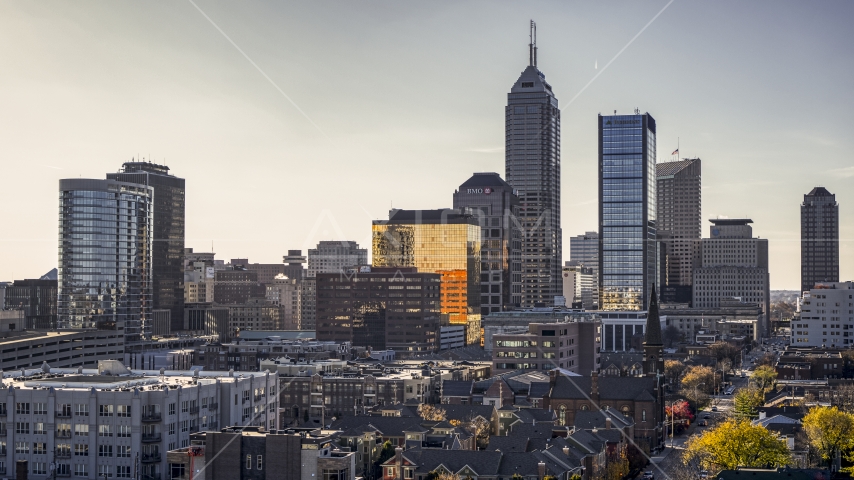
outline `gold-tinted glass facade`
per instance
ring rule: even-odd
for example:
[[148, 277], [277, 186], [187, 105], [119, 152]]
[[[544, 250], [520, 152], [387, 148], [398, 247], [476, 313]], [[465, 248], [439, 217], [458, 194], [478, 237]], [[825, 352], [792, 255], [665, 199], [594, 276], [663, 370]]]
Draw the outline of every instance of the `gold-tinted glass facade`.
[[452, 324], [467, 325], [467, 343], [480, 343], [480, 267], [481, 263], [480, 242], [480, 227], [476, 224], [457, 220], [452, 223], [412, 223], [376, 221], [372, 227], [372, 262], [374, 267], [415, 267], [421, 272], [441, 274], [440, 307], [443, 319]]

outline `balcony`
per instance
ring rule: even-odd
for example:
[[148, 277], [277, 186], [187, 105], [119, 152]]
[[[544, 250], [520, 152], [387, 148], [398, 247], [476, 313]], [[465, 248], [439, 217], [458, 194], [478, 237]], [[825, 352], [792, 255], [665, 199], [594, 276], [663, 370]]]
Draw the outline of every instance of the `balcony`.
[[69, 430], [58, 430], [56, 433], [55, 438], [63, 439], [67, 439], [71, 438], [72, 434], [73, 433]]
[[159, 422], [162, 420], [162, 416], [160, 412], [143, 412], [141, 419], [142, 422]]
[[56, 418], [71, 418], [72, 415], [70, 411], [57, 411], [55, 415]]
[[189, 428], [189, 433], [196, 433], [199, 431], [199, 427], [196, 425], [191, 425]]
[[158, 473], [146, 474], [141, 475], [141, 480], [161, 480], [161, 475], [158, 471]]
[[69, 477], [71, 476], [71, 472], [69, 468], [68, 470], [57, 470], [56, 472], [56, 476], [59, 477]]
[[6, 473], [6, 468], [4, 467], [0, 467], [0, 475], [5, 475]]
[[189, 413], [192, 414], [198, 414], [199, 412], [199, 407], [197, 406], [195, 407], [190, 407], [189, 409]]
[[249, 397], [244, 397], [242, 400], [242, 404], [245, 404], [249, 402]]
[[158, 451], [158, 453], [147, 454], [143, 454], [141, 459], [142, 463], [153, 463], [160, 462], [161, 460], [161, 455]]
[[161, 440], [161, 433], [157, 432], [155, 433], [143, 433], [142, 435], [142, 439], [141, 439], [143, 443], [149, 443], [160, 442]]
[[55, 458], [60, 459], [64, 459], [71, 458], [71, 451], [69, 450], [65, 451], [61, 450], [57, 450], [55, 454]]
[[212, 403], [208, 405], [208, 409], [211, 410], [217, 410], [218, 408], [218, 403]]

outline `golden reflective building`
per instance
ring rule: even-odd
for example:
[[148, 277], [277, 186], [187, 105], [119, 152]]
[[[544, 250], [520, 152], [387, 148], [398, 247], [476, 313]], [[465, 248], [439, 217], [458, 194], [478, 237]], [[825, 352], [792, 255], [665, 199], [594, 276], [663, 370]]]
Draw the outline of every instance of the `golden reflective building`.
[[377, 220], [372, 223], [372, 264], [376, 267], [415, 267], [421, 272], [441, 274], [440, 303], [443, 324], [466, 325], [466, 344], [480, 343], [480, 277], [481, 257], [480, 246], [481, 230], [476, 220], [470, 214], [454, 209], [428, 210], [394, 210], [390, 211], [389, 220]]

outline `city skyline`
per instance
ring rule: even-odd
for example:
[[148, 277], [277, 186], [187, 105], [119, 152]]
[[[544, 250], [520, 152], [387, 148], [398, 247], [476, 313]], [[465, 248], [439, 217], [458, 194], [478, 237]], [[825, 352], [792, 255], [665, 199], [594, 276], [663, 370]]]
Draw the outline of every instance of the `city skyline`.
[[[310, 249], [320, 240], [350, 239], [369, 245], [371, 220], [386, 218], [389, 206], [408, 209], [448, 208], [453, 190], [475, 172], [504, 172], [502, 111], [508, 87], [528, 61], [527, 23], [531, 17], [539, 23], [539, 63], [561, 101], [564, 261], [569, 259], [569, 238], [596, 229], [596, 115], [648, 110], [658, 120], [658, 162], [667, 161], [679, 138], [681, 157], [703, 157], [703, 223], [717, 216], [754, 218], [757, 236], [770, 239], [771, 288], [797, 290], [800, 284], [799, 206], [804, 192], [820, 185], [835, 193], [840, 206], [840, 281], [854, 277], [854, 214], [850, 192], [854, 169], [846, 158], [853, 145], [844, 128], [851, 116], [852, 93], [843, 86], [852, 73], [851, 53], [843, 49], [854, 36], [844, 24], [853, 7], [840, 3], [814, 7], [799, 3], [771, 9], [770, 4], [683, 5], [662, 3], [625, 5], [623, 10], [591, 5], [522, 7], [514, 5], [484, 11], [476, 4], [381, 9], [298, 5], [286, 9], [263, 4], [240, 10], [218, 2], [181, 5], [154, 4], [148, 9], [133, 5], [9, 4], [0, 5], [0, 32], [8, 40], [1, 54], [9, 68], [0, 75], [0, 103], [4, 108], [4, 174], [0, 180], [0, 214], [4, 227], [0, 242], [0, 281], [38, 277], [57, 265], [56, 186], [59, 178], [98, 178], [134, 157], [168, 165], [177, 176], [187, 179], [187, 246], [206, 252], [212, 243], [218, 258], [250, 258], [263, 262], [277, 261], [290, 248]], [[281, 213], [275, 218], [253, 213], [276, 205]], [[261, 74], [217, 29], [223, 31], [265, 74]], [[692, 34], [673, 41], [683, 25], [691, 26]], [[461, 28], [477, 17], [484, 25]]]

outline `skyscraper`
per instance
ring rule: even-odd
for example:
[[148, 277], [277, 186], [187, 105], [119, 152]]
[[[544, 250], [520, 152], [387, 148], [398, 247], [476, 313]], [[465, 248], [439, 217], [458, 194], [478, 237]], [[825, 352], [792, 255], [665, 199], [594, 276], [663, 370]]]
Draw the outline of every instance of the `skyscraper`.
[[815, 284], [821, 282], [839, 282], [839, 211], [835, 196], [823, 187], [817, 187], [804, 196], [804, 201], [801, 207], [801, 292], [807, 292], [814, 288]]
[[562, 295], [562, 236], [560, 219], [560, 112], [558, 101], [544, 75], [537, 67], [536, 27], [532, 21], [529, 49], [529, 64], [512, 87], [505, 110], [505, 146], [506, 180], [517, 192], [519, 199], [519, 212], [516, 221], [521, 232], [521, 307], [532, 307], [539, 304], [551, 305], [555, 296]]
[[98, 179], [60, 179], [58, 286], [58, 327], [66, 328], [124, 329], [126, 343], [138, 342], [145, 336], [152, 310], [152, 293], [151, 268], [153, 188], [140, 184]]
[[513, 188], [496, 173], [475, 173], [453, 193], [453, 209], [470, 209], [481, 227], [481, 276], [480, 280], [481, 304], [481, 315], [487, 315], [491, 312], [497, 312], [521, 305], [521, 265], [520, 261], [521, 239], [520, 230], [513, 220], [518, 210], [518, 199]]
[[656, 214], [656, 122], [649, 113], [639, 114], [637, 110], [635, 115], [599, 116], [599, 167], [600, 299], [599, 308], [603, 310], [645, 310], [657, 277]]
[[575, 236], [570, 238], [570, 254], [569, 263], [565, 266], [571, 266], [580, 265], [593, 270], [594, 274], [598, 276], [599, 272], [599, 264], [600, 258], [599, 251], [599, 236], [598, 232], [592, 231], [588, 231], [583, 234]]
[[661, 263], [660, 270], [661, 299], [665, 303], [688, 303], [692, 302], [693, 262], [701, 235], [701, 160], [697, 158], [656, 164], [657, 187], [656, 196], [657, 202], [656, 231], [659, 242]]
[[466, 344], [479, 343], [480, 339], [481, 232], [477, 220], [469, 213], [451, 209], [439, 210], [394, 210], [390, 211], [388, 220], [375, 220], [372, 225], [372, 262], [374, 267], [416, 267], [420, 273], [441, 273], [440, 307], [443, 324], [466, 325]]
[[359, 247], [358, 242], [342, 240], [343, 241], [320, 241], [314, 249], [309, 249], [307, 257], [308, 262], [307, 277], [315, 277], [317, 273], [343, 273], [347, 267], [367, 265], [368, 261], [367, 249]]
[[107, 179], [149, 186], [153, 188], [153, 219], [151, 271], [153, 280], [153, 309], [170, 311], [171, 332], [183, 329], [183, 305], [184, 301], [183, 284], [183, 260], [185, 236], [185, 180], [170, 174], [167, 166], [144, 162], [128, 162], [123, 164], [120, 172], [107, 174]]

